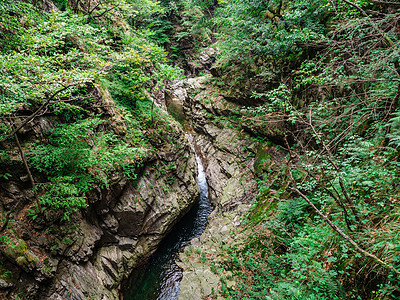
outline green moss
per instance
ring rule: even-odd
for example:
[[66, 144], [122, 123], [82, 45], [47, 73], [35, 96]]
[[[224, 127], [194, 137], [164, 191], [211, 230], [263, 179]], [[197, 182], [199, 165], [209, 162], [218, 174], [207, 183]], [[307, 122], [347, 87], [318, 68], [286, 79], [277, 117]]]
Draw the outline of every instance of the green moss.
[[16, 261], [18, 265], [23, 266], [27, 266], [29, 264], [27, 259], [24, 257], [20, 256], [16, 258]]
[[27, 245], [24, 240], [20, 239], [19, 239], [17, 243], [13, 244], [7, 244], [7, 246], [4, 251], [7, 256], [14, 258], [23, 257], [25, 252], [28, 248]]
[[254, 168], [256, 176], [260, 176], [265, 171], [271, 172], [269, 171], [271, 171], [269, 167], [270, 163], [272, 162], [271, 157], [269, 153], [268, 148], [262, 145], [260, 145], [257, 150], [256, 158], [254, 164]]
[[30, 263], [35, 263], [39, 261], [38, 257], [34, 256], [31, 252], [27, 251], [24, 253], [26, 260]]
[[167, 109], [169, 114], [184, 127], [186, 126], [185, 123], [187, 122], [186, 119], [185, 115], [183, 111], [183, 108], [181, 104], [177, 102], [172, 102], [168, 105]]

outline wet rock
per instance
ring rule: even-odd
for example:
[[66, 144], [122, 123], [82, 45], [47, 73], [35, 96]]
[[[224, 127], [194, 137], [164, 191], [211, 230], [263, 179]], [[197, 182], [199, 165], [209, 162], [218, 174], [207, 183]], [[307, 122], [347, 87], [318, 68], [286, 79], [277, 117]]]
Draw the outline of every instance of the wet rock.
[[[204, 299], [204, 295], [211, 295], [216, 287], [218, 289], [219, 281], [219, 276], [211, 272], [208, 266], [204, 266], [203, 264], [197, 264], [195, 263], [190, 265], [191, 269], [195, 270], [195, 272], [185, 273], [180, 286], [180, 293], [178, 299], [179, 300], [193, 299], [200, 300]], [[184, 267], [188, 267], [185, 264]]]
[[123, 263], [122, 254], [123, 252], [119, 250], [115, 245], [111, 247], [102, 247], [97, 255], [97, 259], [95, 263], [96, 269], [100, 270], [99, 275], [100, 279], [105, 286], [109, 288], [117, 287], [119, 283], [122, 279], [124, 275], [124, 271], [125, 271]]
[[[181, 293], [178, 300], [193, 299], [204, 299], [204, 297], [214, 295], [220, 288], [220, 276], [210, 270], [211, 265], [218, 265], [218, 253], [220, 249], [220, 245], [231, 239], [233, 235], [240, 243], [240, 235], [235, 231], [240, 225], [240, 219], [248, 210], [251, 200], [255, 197], [257, 190], [257, 184], [255, 178], [254, 164], [258, 147], [242, 129], [239, 123], [222, 120], [216, 123], [212, 116], [224, 117], [237, 115], [240, 108], [238, 104], [226, 101], [222, 96], [210, 96], [214, 92], [199, 81], [194, 81], [188, 86], [201, 92], [184, 102], [184, 107], [192, 122], [192, 126], [199, 134], [196, 138], [196, 143], [201, 150], [205, 161], [205, 167], [209, 188], [209, 197], [215, 208], [209, 219], [207, 227], [201, 236], [197, 239], [192, 240], [191, 245], [180, 256], [181, 261], [180, 266], [184, 269], [182, 281], [180, 285]], [[225, 283], [232, 287], [237, 283], [230, 279]], [[200, 253], [210, 254], [200, 258]]]
[[89, 299], [94, 296], [98, 299], [117, 299], [117, 293], [109, 290], [104, 287], [103, 282], [99, 279], [99, 274], [91, 262], [79, 265], [68, 263], [67, 262], [60, 268], [59, 273], [63, 275], [55, 281], [48, 293], [42, 296], [43, 299], [75, 299], [73, 300]]
[[172, 83], [171, 88], [167, 91], [169, 98], [167, 101], [167, 105], [169, 105], [171, 101], [176, 101], [182, 103], [186, 100], [187, 96], [187, 94], [184, 82], [183, 80], [179, 80]]
[[189, 91], [204, 90], [205, 88], [203, 84], [201, 83], [205, 80], [206, 76], [198, 76], [200, 77], [188, 78], [187, 81], [187, 85], [189, 89]]
[[2, 185], [3, 191], [0, 191], [1, 201], [3, 203], [4, 207], [6, 210], [10, 210], [15, 207], [24, 203], [25, 203], [29, 196], [26, 192], [19, 187], [18, 183], [11, 181], [9, 181], [3, 184]]
[[119, 224], [115, 216], [110, 214], [107, 214], [105, 218], [103, 220], [105, 227], [113, 233], [117, 233], [119, 226]]
[[200, 62], [203, 66], [207, 70], [211, 68], [216, 59], [217, 52], [215, 48], [206, 48], [200, 55]]

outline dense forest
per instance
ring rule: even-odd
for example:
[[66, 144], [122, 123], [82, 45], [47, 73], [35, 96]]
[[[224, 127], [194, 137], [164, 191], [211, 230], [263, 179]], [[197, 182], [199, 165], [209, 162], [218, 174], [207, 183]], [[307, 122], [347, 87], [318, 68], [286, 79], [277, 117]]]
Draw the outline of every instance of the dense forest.
[[[400, 106], [400, 3], [396, 0], [120, 0], [3, 0], [0, 5], [0, 297], [12, 299], [70, 299], [117, 299], [121, 283], [130, 273], [140, 257], [152, 252], [161, 238], [190, 206], [185, 197], [196, 199], [191, 172], [194, 167], [184, 132], [211, 136], [205, 120], [221, 132], [236, 132], [242, 141], [239, 162], [231, 174], [251, 172], [257, 185], [248, 207], [240, 216], [240, 223], [225, 241], [213, 246], [215, 251], [193, 250], [193, 255], [219, 278], [218, 287], [201, 299], [400, 299]], [[96, 270], [109, 270], [99, 255], [114, 245], [123, 252], [124, 263], [118, 264], [110, 282], [101, 281], [113, 294], [101, 294], [88, 282], [89, 295], [67, 287], [61, 275], [73, 265], [92, 264]], [[174, 81], [201, 78], [201, 88], [192, 88], [189, 97], [203, 101], [202, 122], [193, 108], [184, 107], [188, 121], [175, 120], [167, 107]], [[122, 223], [141, 227], [141, 233], [124, 229]], [[211, 199], [217, 213], [224, 214], [228, 209], [218, 209], [217, 199]], [[141, 237], [151, 239], [151, 246], [142, 246]], [[211, 161], [205, 175], [212, 177]], [[160, 221], [149, 222], [155, 215], [162, 216]], [[132, 196], [122, 196], [132, 189]]]

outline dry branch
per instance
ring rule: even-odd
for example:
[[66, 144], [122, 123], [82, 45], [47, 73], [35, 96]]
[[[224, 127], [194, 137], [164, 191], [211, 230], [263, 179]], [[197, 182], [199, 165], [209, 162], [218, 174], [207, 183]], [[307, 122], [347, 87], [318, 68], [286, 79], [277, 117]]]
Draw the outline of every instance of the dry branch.
[[25, 167], [29, 178], [33, 189], [35, 186], [34, 180], [27, 162], [25, 156], [18, 138], [17, 133], [14, 134], [14, 135], [17, 145], [20, 155]]
[[323, 140], [321, 139], [316, 131], [314, 125], [313, 127], [311, 116], [312, 118], [312, 108], [310, 105], [309, 121], [309, 125], [311, 128], [316, 137], [322, 144], [324, 148], [328, 155], [327, 159], [335, 169], [336, 171], [339, 182], [340, 187], [345, 198], [349, 204], [359, 226], [361, 224], [359, 216], [354, 203], [351, 198], [348, 194], [343, 182], [342, 178], [340, 175], [340, 170], [333, 160], [333, 156], [332, 153]]
[[[391, 47], [394, 46], [394, 42], [388, 37], [386, 33], [375, 24], [375, 22], [371, 21], [371, 24], [374, 28], [377, 31], [381, 34]], [[367, 18], [370, 19], [370, 16], [359, 6], [358, 5], [347, 0], [343, 0], [343, 1], [351, 6], [355, 7], [358, 10]]]
[[355, 249], [364, 256], [372, 258], [374, 261], [386, 269], [390, 271], [395, 273], [399, 278], [400, 276], [400, 272], [395, 268], [382, 260], [373, 254], [368, 252], [360, 247], [352, 238], [347, 235], [341, 230], [311, 202], [310, 199], [295, 187], [291, 189], [297, 192], [302, 198], [306, 200], [309, 205], [313, 208], [315, 212], [325, 220], [334, 231], [335, 231], [342, 237], [351, 244], [352, 244]]
[[371, 2], [378, 4], [380, 4], [392, 6], [400, 6], [400, 2], [389, 2], [378, 0], [368, 0]]
[[14, 124], [10, 127], [12, 128], [15, 126], [15, 129], [10, 133], [2, 139], [1, 138], [0, 143], [15, 135], [21, 128], [38, 116], [41, 111], [50, 104], [51, 101], [60, 93], [66, 90], [71, 87], [77, 85], [75, 84], [71, 85], [66, 86], [52, 94], [48, 99], [48, 100], [43, 103], [35, 112], [24, 120], [20, 125], [16, 126]]

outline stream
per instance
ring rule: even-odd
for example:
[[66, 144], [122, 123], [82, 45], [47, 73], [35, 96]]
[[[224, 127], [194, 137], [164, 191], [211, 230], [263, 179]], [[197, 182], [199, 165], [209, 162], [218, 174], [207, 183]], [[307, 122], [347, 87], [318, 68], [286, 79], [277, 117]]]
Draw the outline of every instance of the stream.
[[[211, 212], [212, 208], [208, 198], [208, 188], [203, 165], [200, 157], [196, 152], [196, 158], [198, 169], [197, 181], [200, 189], [200, 201], [194, 205], [188, 213], [176, 224], [172, 230], [163, 240], [160, 244], [157, 250], [150, 258], [146, 264], [134, 270], [128, 281], [127, 288], [123, 295], [123, 300], [170, 300], [177, 299], [180, 291], [179, 285], [182, 278], [182, 270], [176, 263], [183, 248], [189, 244], [192, 239], [201, 235], [206, 225], [208, 217]], [[193, 138], [188, 134], [189, 139], [191, 142]]]

